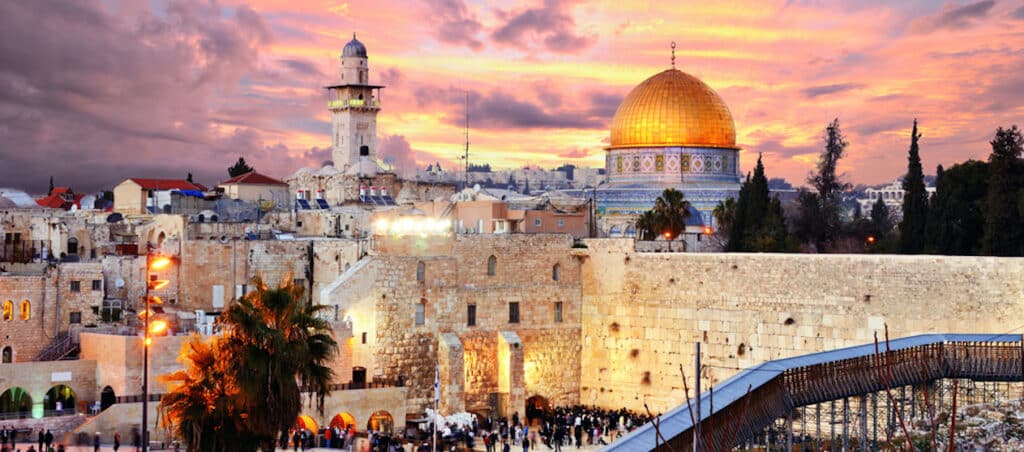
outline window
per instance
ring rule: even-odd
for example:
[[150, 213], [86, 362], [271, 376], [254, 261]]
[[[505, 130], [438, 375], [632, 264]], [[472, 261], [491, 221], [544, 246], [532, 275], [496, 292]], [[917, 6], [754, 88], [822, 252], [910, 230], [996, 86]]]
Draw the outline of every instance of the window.
[[559, 301], [554, 303], [554, 323], [563, 323], [563, 302]]
[[494, 276], [496, 273], [496, 257], [492, 255], [488, 257], [487, 264], [487, 276]]
[[534, 225], [535, 227], [539, 227], [542, 225], [542, 221], [541, 218], [535, 218], [534, 221]]
[[91, 285], [92, 283], [92, 290], [94, 291], [98, 291], [102, 290], [102, 280], [92, 280]]
[[367, 344], [367, 340], [368, 336], [367, 332], [362, 332], [361, 335], [361, 343], [363, 344]]
[[20, 316], [22, 320], [29, 320], [31, 317], [31, 303], [27, 300], [22, 300], [20, 307]]
[[425, 280], [425, 263], [421, 261], [417, 263], [416, 276], [416, 280], [419, 282], [424, 282]]
[[552, 278], [555, 282], [560, 280], [560, 264], [555, 264], [552, 269]]
[[82, 322], [82, 315], [80, 311], [75, 311], [77, 312], [70, 312], [69, 315], [69, 323], [72, 324], [81, 324]]
[[476, 305], [470, 303], [467, 307], [467, 326], [476, 326]]
[[509, 302], [509, 323], [519, 323], [519, 302]]
[[14, 309], [13, 302], [9, 300], [6, 300], [3, 305], [2, 317], [4, 321], [8, 321], [13, 320], [14, 315], [13, 313]]
[[563, 219], [558, 219], [557, 222], [558, 227], [564, 227], [565, 225], [565, 220]]
[[219, 309], [224, 307], [224, 285], [214, 285], [212, 288], [212, 308]]
[[70, 284], [70, 291], [73, 292], [81, 292], [80, 281], [71, 281]]
[[3, 349], [2, 354], [2, 363], [11, 363], [13, 360], [13, 352], [12, 348], [9, 346]]
[[293, 279], [293, 285], [297, 286], [298, 287], [305, 287], [305, 279], [301, 278], [297, 278]]
[[235, 295], [235, 299], [242, 299], [247, 292], [247, 285], [245, 284], [236, 284]]
[[423, 325], [425, 322], [425, 306], [423, 303], [415, 304], [415, 325]]

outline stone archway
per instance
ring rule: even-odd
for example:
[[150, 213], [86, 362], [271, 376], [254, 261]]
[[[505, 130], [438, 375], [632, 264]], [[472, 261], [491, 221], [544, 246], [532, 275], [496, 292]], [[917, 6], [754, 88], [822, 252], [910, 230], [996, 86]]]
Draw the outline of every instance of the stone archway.
[[372, 430], [376, 432], [383, 432], [388, 435], [393, 434], [394, 422], [392, 415], [388, 412], [384, 410], [380, 410], [373, 413], [367, 423], [367, 430]]
[[330, 423], [330, 427], [336, 427], [340, 430], [346, 430], [350, 426], [356, 426], [357, 424], [356, 420], [353, 415], [347, 412], [342, 412], [337, 414], [331, 419]]
[[9, 346], [5, 346], [2, 351], [2, 359], [0, 362], [5, 363], [13, 363], [13, 349]]
[[314, 433], [318, 432], [319, 427], [315, 420], [311, 417], [307, 415], [299, 415], [296, 421], [295, 428], [298, 429], [305, 429], [310, 431]]
[[12, 417], [22, 419], [31, 417], [33, 404], [32, 398], [24, 388], [18, 387], [13, 387], [0, 394], [0, 416], [7, 418]]
[[106, 410], [109, 407], [116, 403], [116, 396], [115, 392], [111, 386], [107, 386], [102, 389], [100, 400], [100, 411]]
[[527, 420], [530, 421], [541, 418], [551, 408], [548, 399], [540, 395], [535, 395], [526, 399], [526, 406], [525, 411]]
[[61, 384], [54, 386], [49, 389], [44, 397], [43, 406], [44, 412], [44, 416], [58, 416], [74, 414], [76, 406], [76, 394], [69, 386]]

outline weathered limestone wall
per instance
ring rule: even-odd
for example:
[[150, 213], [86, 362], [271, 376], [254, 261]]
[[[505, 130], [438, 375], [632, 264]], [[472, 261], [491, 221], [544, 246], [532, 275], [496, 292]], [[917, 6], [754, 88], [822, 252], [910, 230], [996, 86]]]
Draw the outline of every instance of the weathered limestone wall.
[[[231, 240], [227, 242], [190, 240], [183, 243], [180, 268], [181, 278], [180, 299], [178, 309], [186, 311], [201, 309], [208, 311], [219, 311], [225, 307], [235, 298], [237, 285], [248, 284], [252, 277], [260, 275], [268, 285], [275, 286], [287, 275], [304, 281], [308, 295], [310, 287], [307, 274], [309, 268], [308, 255], [309, 241], [261, 241]], [[224, 307], [213, 306], [213, 288], [218, 285], [224, 287]]]
[[694, 341], [703, 342], [703, 387], [723, 381], [740, 369], [773, 359], [868, 343], [888, 324], [891, 338], [933, 332], [996, 333], [1019, 332], [1024, 308], [1024, 259], [973, 257], [865, 255], [701, 254], [633, 253], [631, 240], [592, 240], [583, 267], [583, 296], [581, 401], [611, 407], [627, 407], [640, 411], [645, 398], [654, 411], [663, 411], [685, 401], [678, 366], [683, 365], [692, 380]]
[[[524, 396], [539, 395], [563, 403], [578, 403], [578, 378], [552, 378], [557, 375], [575, 375], [579, 368], [581, 298], [579, 260], [570, 253], [572, 238], [567, 235], [512, 235], [505, 236], [411, 237], [400, 239], [375, 237], [374, 251], [367, 263], [353, 269], [352, 277], [334, 286], [323, 302], [336, 306], [353, 319], [354, 365], [367, 367], [369, 375], [391, 380], [403, 375], [409, 388], [409, 412], [420, 412], [433, 403], [433, 378], [440, 334], [456, 333], [464, 347], [466, 410], [489, 410], [493, 394], [498, 392], [497, 362], [498, 332], [512, 331], [522, 338]], [[519, 302], [519, 322], [510, 322], [510, 306]], [[495, 273], [488, 276], [487, 261], [491, 255], [496, 259]], [[475, 325], [468, 325], [468, 309], [475, 306]], [[424, 324], [416, 325], [417, 305], [422, 307]], [[561, 303], [562, 321], [555, 321], [556, 303]], [[423, 281], [417, 281], [417, 267], [423, 263]], [[553, 266], [559, 265], [559, 280], [553, 279]], [[547, 363], [558, 363], [558, 370], [546, 370]], [[524, 406], [510, 408], [523, 414]], [[373, 281], [369, 287], [359, 282]], [[366, 332], [367, 344], [360, 340]]]
[[[96, 370], [94, 380], [96, 395], [106, 386], [110, 386], [117, 396], [142, 395], [143, 352], [141, 336], [125, 336], [89, 333], [81, 333], [81, 359], [94, 363]], [[149, 352], [150, 392], [155, 394], [166, 392], [166, 385], [158, 381], [158, 376], [183, 369], [184, 365], [177, 360], [183, 344], [190, 338], [186, 336], [155, 336]]]
[[74, 393], [78, 412], [84, 412], [88, 404], [98, 399], [99, 391], [96, 387], [96, 361], [87, 360], [65, 361], [29, 362], [0, 364], [0, 393], [15, 387], [19, 387], [25, 390], [30, 395], [33, 405], [30, 409], [35, 417], [42, 417], [44, 398], [47, 392], [56, 385], [65, 385], [71, 388]]

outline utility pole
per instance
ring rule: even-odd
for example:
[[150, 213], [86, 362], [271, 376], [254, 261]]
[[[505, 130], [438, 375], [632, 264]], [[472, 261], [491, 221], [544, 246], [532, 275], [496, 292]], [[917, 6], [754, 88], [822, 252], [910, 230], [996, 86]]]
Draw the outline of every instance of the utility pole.
[[694, 452], [698, 452], [702, 451], [701, 443], [701, 422], [702, 418], [701, 411], [701, 351], [700, 342], [696, 342], [695, 367], [695, 379], [696, 403], [696, 421], [694, 429], [693, 450]]

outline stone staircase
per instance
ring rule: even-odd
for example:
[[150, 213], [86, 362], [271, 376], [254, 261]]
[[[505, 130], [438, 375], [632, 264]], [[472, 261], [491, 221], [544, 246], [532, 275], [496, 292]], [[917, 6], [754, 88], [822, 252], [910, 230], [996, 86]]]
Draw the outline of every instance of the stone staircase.
[[75, 359], [79, 350], [79, 345], [73, 341], [73, 337], [69, 332], [59, 333], [49, 345], [37, 354], [34, 361], [54, 361], [66, 359]]

